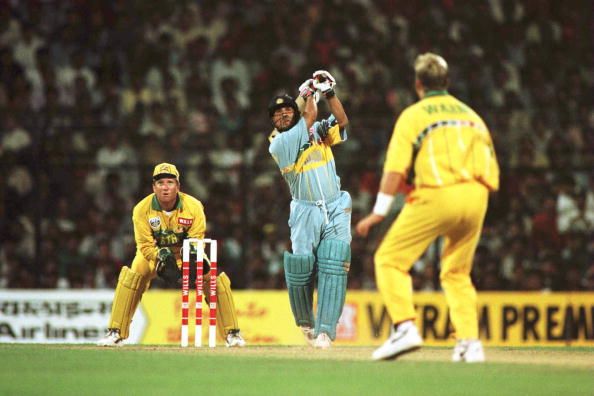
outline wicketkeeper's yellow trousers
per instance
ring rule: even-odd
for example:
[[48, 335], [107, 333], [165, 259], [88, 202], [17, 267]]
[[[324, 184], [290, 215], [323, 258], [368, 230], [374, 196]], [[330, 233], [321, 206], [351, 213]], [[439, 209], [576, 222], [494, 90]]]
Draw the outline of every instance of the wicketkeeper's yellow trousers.
[[457, 339], [478, 339], [478, 320], [476, 291], [470, 278], [474, 254], [480, 236], [488, 202], [488, 190], [481, 184], [470, 182], [439, 188], [419, 188], [412, 192], [401, 212], [386, 234], [375, 255], [375, 268], [377, 285], [392, 320], [396, 324], [406, 320], [416, 318], [413, 300], [412, 280], [409, 272], [412, 266], [434, 240], [441, 235], [445, 238], [441, 259], [440, 281], [445, 294], [452, 323], [455, 329]]
[[[151, 280], [156, 277], [155, 262], [148, 262], [138, 250], [131, 267], [123, 267], [121, 271], [114, 295], [112, 311], [108, 328], [120, 330], [121, 337], [125, 339], [129, 336], [129, 332], [132, 319], [144, 292], [149, 288]], [[229, 277], [222, 271], [217, 277], [216, 287], [217, 291], [217, 331], [221, 339], [225, 339], [226, 335], [230, 330], [239, 329], [235, 306]], [[209, 274], [205, 274], [205, 291], [208, 287]]]

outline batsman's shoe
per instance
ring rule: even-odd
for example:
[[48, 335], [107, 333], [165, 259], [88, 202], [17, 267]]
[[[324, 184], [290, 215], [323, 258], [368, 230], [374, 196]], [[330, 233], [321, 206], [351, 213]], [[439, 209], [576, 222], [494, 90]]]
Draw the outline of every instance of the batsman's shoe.
[[108, 329], [107, 334], [101, 339], [97, 342], [97, 346], [114, 347], [122, 347], [124, 339], [120, 335], [120, 331], [117, 329]]
[[393, 332], [385, 343], [373, 352], [372, 356], [372, 360], [391, 360], [410, 352], [417, 350], [422, 346], [422, 340], [415, 325], [411, 322], [407, 322], [398, 326], [398, 328]]
[[230, 330], [226, 337], [226, 346], [229, 347], [244, 347], [246, 344], [246, 342], [242, 337], [239, 330]]
[[301, 326], [300, 328], [304, 336], [307, 343], [311, 346], [313, 346], [315, 340], [314, 329], [310, 327], [305, 326]]
[[480, 340], [458, 340], [453, 352], [452, 359], [453, 362], [459, 362], [476, 363], [485, 361], [485, 357], [484, 350], [482, 344]]
[[331, 347], [332, 342], [329, 336], [325, 333], [320, 333], [315, 339], [313, 344], [314, 348], [321, 349], [327, 349]]

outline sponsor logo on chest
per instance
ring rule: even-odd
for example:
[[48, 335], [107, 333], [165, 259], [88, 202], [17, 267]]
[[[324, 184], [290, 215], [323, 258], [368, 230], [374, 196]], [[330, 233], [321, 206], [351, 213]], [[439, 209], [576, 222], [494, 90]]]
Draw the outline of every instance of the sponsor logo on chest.
[[179, 217], [178, 220], [178, 224], [182, 225], [183, 226], [191, 226], [193, 222], [193, 219], [189, 219], [181, 217]]

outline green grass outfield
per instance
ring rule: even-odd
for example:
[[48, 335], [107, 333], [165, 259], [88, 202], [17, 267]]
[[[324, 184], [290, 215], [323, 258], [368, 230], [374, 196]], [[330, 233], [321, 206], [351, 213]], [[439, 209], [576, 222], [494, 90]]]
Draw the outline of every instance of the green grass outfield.
[[0, 344], [0, 395], [203, 395], [443, 395], [594, 395], [594, 348], [486, 348], [488, 362], [483, 364], [456, 364], [449, 362], [450, 349], [428, 347], [395, 361], [383, 362], [369, 362], [372, 347], [339, 347], [323, 351], [294, 346], [285, 346], [202, 349], [159, 346], [127, 346], [115, 349], [103, 349], [88, 345]]

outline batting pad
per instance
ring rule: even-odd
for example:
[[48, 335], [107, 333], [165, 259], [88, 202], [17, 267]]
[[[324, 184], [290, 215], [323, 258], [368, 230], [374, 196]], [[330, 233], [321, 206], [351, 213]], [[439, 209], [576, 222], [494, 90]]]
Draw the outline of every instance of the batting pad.
[[318, 290], [317, 317], [315, 331], [315, 337], [321, 332], [327, 333], [330, 338], [334, 340], [336, 336], [336, 327], [344, 305], [346, 295], [347, 281], [347, 276], [350, 266], [351, 252], [350, 245], [346, 242], [335, 240], [323, 240], [320, 244], [317, 251], [318, 273]]
[[297, 255], [286, 252], [284, 254], [284, 265], [285, 277], [288, 290], [291, 308], [297, 325], [312, 327], [314, 326], [313, 306], [313, 277], [315, 258], [313, 255]]
[[108, 328], [120, 329], [120, 336], [124, 339], [128, 338], [130, 324], [133, 316], [144, 291], [146, 282], [143, 279], [142, 275], [133, 271], [128, 266], [123, 266], [120, 273], [117, 286], [115, 291], [110, 322]]

